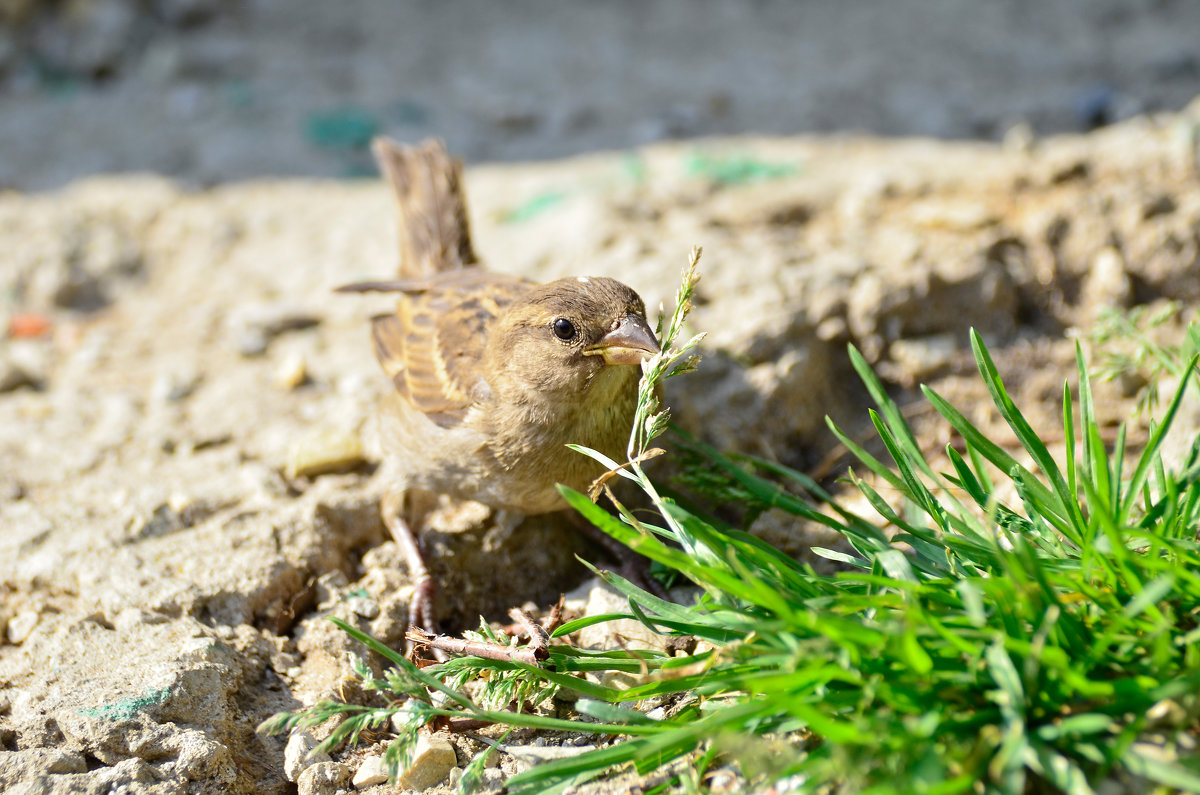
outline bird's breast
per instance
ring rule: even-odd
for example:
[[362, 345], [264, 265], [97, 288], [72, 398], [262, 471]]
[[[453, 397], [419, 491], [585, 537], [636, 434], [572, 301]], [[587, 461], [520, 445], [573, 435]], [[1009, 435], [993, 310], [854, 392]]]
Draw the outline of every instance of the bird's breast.
[[619, 462], [623, 462], [636, 404], [637, 372], [633, 368], [603, 368], [586, 392], [561, 401], [544, 400], [533, 402], [522, 411], [508, 416], [497, 424], [490, 448], [494, 457], [506, 475], [507, 483], [494, 485], [509, 490], [514, 500], [525, 505], [509, 505], [525, 513], [541, 513], [566, 507], [555, 487], [560, 483], [584, 492], [592, 481], [604, 472], [604, 467], [594, 460], [567, 447], [569, 443], [589, 447]]

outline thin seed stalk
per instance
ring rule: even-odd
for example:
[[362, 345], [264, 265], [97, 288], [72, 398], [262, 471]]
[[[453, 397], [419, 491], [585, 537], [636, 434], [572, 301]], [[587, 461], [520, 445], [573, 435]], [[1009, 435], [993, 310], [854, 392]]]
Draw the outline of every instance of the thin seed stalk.
[[688, 546], [682, 527], [665, 507], [664, 501], [643, 469], [641, 464], [652, 441], [665, 430], [665, 422], [656, 422], [661, 404], [657, 394], [658, 387], [662, 380], [692, 364], [691, 360], [681, 362], [704, 336], [699, 334], [677, 349], [672, 347], [693, 307], [692, 298], [700, 277], [697, 269], [703, 250], [701, 246], [693, 246], [682, 275], [680, 286], [676, 294], [673, 312], [662, 334], [661, 352], [643, 365], [643, 375], [640, 382], [637, 408], [627, 450], [630, 470], [639, 486], [650, 498], [680, 542]]

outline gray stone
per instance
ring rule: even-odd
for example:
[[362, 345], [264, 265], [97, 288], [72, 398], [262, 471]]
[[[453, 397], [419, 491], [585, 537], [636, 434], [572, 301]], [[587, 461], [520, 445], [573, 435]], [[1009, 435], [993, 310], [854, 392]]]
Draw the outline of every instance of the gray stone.
[[27, 639], [39, 622], [39, 613], [35, 610], [24, 610], [11, 617], [7, 622], [6, 635], [8, 642], [14, 645], [19, 645]]
[[[579, 631], [579, 647], [598, 650], [611, 650], [629, 645], [638, 648], [663, 649], [667, 638], [652, 632], [640, 622], [632, 618], [594, 624]], [[567, 607], [581, 612], [585, 616], [628, 611], [628, 599], [598, 578], [592, 578], [573, 591], [566, 595]]]
[[1128, 306], [1133, 296], [1133, 285], [1126, 271], [1124, 260], [1120, 251], [1108, 245], [1096, 254], [1084, 280], [1080, 301], [1082, 314], [1093, 322], [1098, 318], [1101, 312], [1107, 309], [1117, 309]]
[[363, 758], [353, 776], [352, 781], [354, 787], [358, 789], [365, 789], [369, 787], [387, 782], [389, 777], [384, 768], [382, 755], [374, 755]]
[[0, 394], [17, 390], [24, 387], [39, 388], [42, 384], [37, 378], [0, 351]]
[[1018, 294], [1012, 276], [1003, 265], [985, 256], [978, 256], [969, 260], [923, 267], [911, 266], [891, 271], [877, 270], [866, 273], [855, 284], [848, 298], [847, 317], [849, 329], [869, 359], [876, 359], [886, 344], [900, 338], [948, 333], [964, 336], [969, 327], [996, 334], [1009, 333], [1015, 328], [1018, 305]]
[[19, 751], [0, 751], [0, 789], [4, 789], [16, 783], [43, 774], [62, 774], [87, 772], [86, 762], [81, 754], [71, 750], [47, 748], [30, 748]]
[[413, 751], [411, 763], [397, 774], [397, 782], [399, 786], [420, 792], [435, 786], [445, 780], [451, 771], [457, 764], [457, 755], [452, 745], [443, 737], [421, 734]]
[[285, 469], [289, 478], [308, 477], [351, 470], [366, 462], [361, 441], [357, 433], [336, 428], [324, 427], [305, 432], [290, 446]]
[[351, 782], [351, 773], [349, 767], [343, 764], [328, 761], [314, 764], [304, 769], [296, 781], [298, 795], [333, 795], [346, 787]]
[[12, 341], [0, 341], [0, 393], [9, 392], [26, 386], [38, 389], [45, 387], [49, 373], [49, 361], [51, 353], [46, 342], [38, 340], [16, 340]]
[[314, 752], [320, 742], [310, 732], [299, 730], [292, 733], [288, 740], [284, 756], [284, 773], [288, 780], [296, 782], [304, 770], [313, 765], [332, 761], [331, 757], [324, 751]]
[[948, 368], [953, 362], [958, 350], [958, 338], [950, 333], [923, 337], [916, 337], [897, 340], [889, 346], [889, 356], [904, 374], [910, 383], [928, 378]]
[[163, 372], [156, 377], [150, 391], [150, 396], [153, 401], [160, 403], [176, 402], [185, 399], [194, 392], [199, 383], [199, 378], [195, 373]]
[[233, 759], [229, 749], [219, 742], [202, 731], [195, 729], [182, 729], [173, 734], [165, 745], [174, 755], [174, 760], [170, 766], [172, 773], [189, 781], [216, 782], [223, 780], [229, 781], [233, 779]]

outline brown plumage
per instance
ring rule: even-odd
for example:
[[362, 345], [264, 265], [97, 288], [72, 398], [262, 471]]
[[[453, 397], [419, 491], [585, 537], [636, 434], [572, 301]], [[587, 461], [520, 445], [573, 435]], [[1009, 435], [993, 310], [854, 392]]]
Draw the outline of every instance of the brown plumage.
[[461, 189], [461, 163], [449, 157], [441, 141], [430, 140], [417, 147], [405, 147], [388, 138], [378, 137], [372, 143], [372, 151], [397, 200], [401, 255], [401, 275], [422, 276], [475, 264], [476, 259], [471, 243], [465, 202]]
[[[496, 508], [534, 515], [566, 507], [555, 486], [557, 482], [582, 490], [603, 470], [596, 462], [564, 446], [578, 442], [622, 461], [635, 407], [640, 362], [659, 350], [639, 296], [623, 283], [604, 277], [566, 278], [542, 285], [476, 267], [460, 185], [460, 168], [436, 141], [410, 149], [380, 138], [372, 147], [398, 199], [401, 231], [401, 279], [345, 286], [341, 291], [386, 291], [400, 294], [396, 309], [371, 321], [376, 357], [396, 388], [385, 402], [381, 422], [384, 445], [397, 473], [396, 492], [419, 489], [482, 502]], [[429, 607], [414, 606], [414, 623], [432, 624]], [[409, 532], [394, 515], [388, 521], [394, 535]], [[409, 557], [417, 580], [424, 564]]]
[[395, 290], [402, 294], [395, 312], [373, 318], [372, 333], [377, 359], [397, 390], [386, 402], [381, 425], [386, 451], [398, 456], [399, 486], [449, 494], [529, 515], [566, 507], [554, 485], [561, 482], [582, 491], [602, 471], [598, 464], [564, 446], [571, 442], [590, 446], [613, 458], [622, 459], [636, 402], [637, 368], [628, 366], [657, 351], [657, 344], [645, 321], [643, 303], [634, 291], [615, 280], [599, 277], [568, 278], [541, 285], [472, 268], [436, 274], [426, 279], [349, 286], [343, 290]]

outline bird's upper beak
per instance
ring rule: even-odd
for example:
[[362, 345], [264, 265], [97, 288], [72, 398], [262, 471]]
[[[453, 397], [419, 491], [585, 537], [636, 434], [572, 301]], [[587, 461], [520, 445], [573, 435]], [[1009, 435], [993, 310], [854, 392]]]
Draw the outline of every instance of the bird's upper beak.
[[644, 319], [637, 315], [629, 314], [612, 330], [597, 343], [584, 350], [585, 355], [602, 355], [605, 365], [636, 365], [660, 352], [660, 346], [654, 334]]

